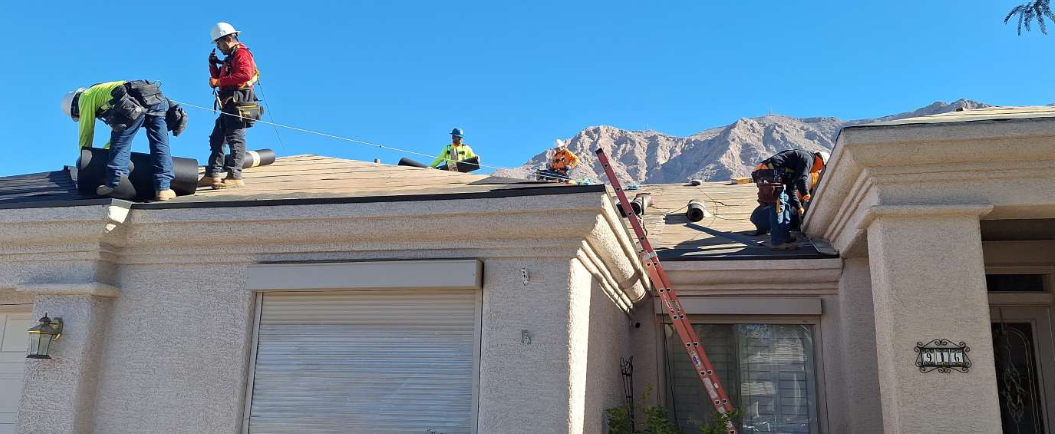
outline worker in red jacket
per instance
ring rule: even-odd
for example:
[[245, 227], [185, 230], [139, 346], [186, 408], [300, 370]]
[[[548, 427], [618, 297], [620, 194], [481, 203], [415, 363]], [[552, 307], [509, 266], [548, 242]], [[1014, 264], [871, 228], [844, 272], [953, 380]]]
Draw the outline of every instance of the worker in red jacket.
[[[212, 28], [211, 35], [216, 46], [226, 57], [222, 60], [216, 56], [215, 50], [209, 55], [210, 85], [216, 93], [216, 105], [221, 111], [210, 137], [210, 153], [203, 178], [199, 182], [198, 187], [211, 187], [215, 189], [245, 186], [241, 172], [246, 154], [245, 130], [252, 125], [255, 120], [259, 120], [262, 113], [252, 87], [260, 77], [252, 52], [238, 39], [239, 32], [231, 25], [221, 21]], [[228, 146], [232, 158], [229, 165], [225, 165], [224, 143]]]

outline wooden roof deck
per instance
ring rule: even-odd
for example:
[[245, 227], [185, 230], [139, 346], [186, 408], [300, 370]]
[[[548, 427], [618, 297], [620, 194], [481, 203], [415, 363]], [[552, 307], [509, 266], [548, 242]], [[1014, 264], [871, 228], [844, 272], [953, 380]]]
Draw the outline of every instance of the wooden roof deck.
[[[630, 198], [640, 193], [652, 194], [653, 205], [646, 212], [643, 218], [649, 239], [663, 260], [716, 259], [796, 259], [828, 256], [820, 253], [804, 236], [798, 241], [799, 249], [790, 251], [774, 251], [768, 248], [769, 235], [753, 236], [756, 227], [750, 222], [750, 215], [756, 207], [757, 189], [754, 184], [733, 184], [717, 182], [706, 182], [699, 186], [680, 184], [642, 185], [638, 191], [627, 192]], [[699, 222], [690, 222], [686, 216], [687, 204], [692, 198], [703, 202], [710, 215]]]

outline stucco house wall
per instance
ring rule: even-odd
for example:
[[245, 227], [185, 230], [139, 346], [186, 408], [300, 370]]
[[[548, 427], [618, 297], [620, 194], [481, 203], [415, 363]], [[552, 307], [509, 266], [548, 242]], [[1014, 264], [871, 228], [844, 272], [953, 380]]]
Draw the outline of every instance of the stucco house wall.
[[[596, 282], [590, 284], [589, 329], [587, 359], [585, 366], [585, 400], [583, 433], [604, 433], [606, 425], [604, 410], [625, 404], [622, 376], [620, 366], [621, 359], [633, 356], [631, 345], [631, 334], [636, 332], [631, 317], [625, 312], [617, 308]], [[580, 274], [586, 271], [577, 265], [572, 271]]]
[[[250, 265], [273, 262], [329, 262], [471, 258], [483, 261], [481, 348], [478, 423], [480, 433], [595, 432], [603, 422], [597, 410], [616, 404], [608, 392], [621, 389], [617, 359], [629, 351], [627, 310], [644, 296], [645, 286], [629, 240], [607, 197], [597, 193], [478, 199], [261, 207], [140, 210], [109, 206], [96, 206], [10, 211], [0, 215], [0, 291], [0, 304], [35, 299], [34, 316], [48, 314], [66, 319], [64, 336], [53, 348], [53, 361], [28, 360], [18, 433], [228, 433], [241, 431], [251, 343], [255, 294], [245, 288]], [[520, 342], [523, 329], [531, 335], [531, 344]], [[50, 399], [34, 398], [44, 391]]]

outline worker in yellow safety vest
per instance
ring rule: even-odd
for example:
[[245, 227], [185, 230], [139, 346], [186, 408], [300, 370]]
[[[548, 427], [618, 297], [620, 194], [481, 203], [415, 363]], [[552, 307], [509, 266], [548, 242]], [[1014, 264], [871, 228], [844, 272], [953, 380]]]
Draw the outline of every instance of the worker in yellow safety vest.
[[452, 170], [457, 167], [457, 162], [466, 160], [477, 156], [469, 145], [462, 143], [464, 135], [463, 131], [459, 128], [455, 128], [451, 131], [452, 143], [445, 146], [441, 153], [429, 166], [435, 168], [441, 164], [446, 162], [448, 168]]

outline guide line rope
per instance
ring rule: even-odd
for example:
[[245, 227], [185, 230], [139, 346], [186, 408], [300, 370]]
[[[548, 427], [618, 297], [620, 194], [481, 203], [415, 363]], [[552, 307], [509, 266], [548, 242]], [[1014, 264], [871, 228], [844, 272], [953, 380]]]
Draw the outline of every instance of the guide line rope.
[[[435, 159], [440, 157], [420, 152], [398, 148], [390, 146], [366, 141], [327, 133], [294, 126], [261, 120], [254, 120], [235, 114], [220, 111], [221, 114], [246, 120], [270, 125], [277, 127], [333, 139], [372, 147]], [[195, 108], [206, 111], [218, 112], [212, 108], [173, 99], [172, 101], [183, 106]], [[479, 166], [497, 170], [509, 168], [482, 164], [482, 162]]]

